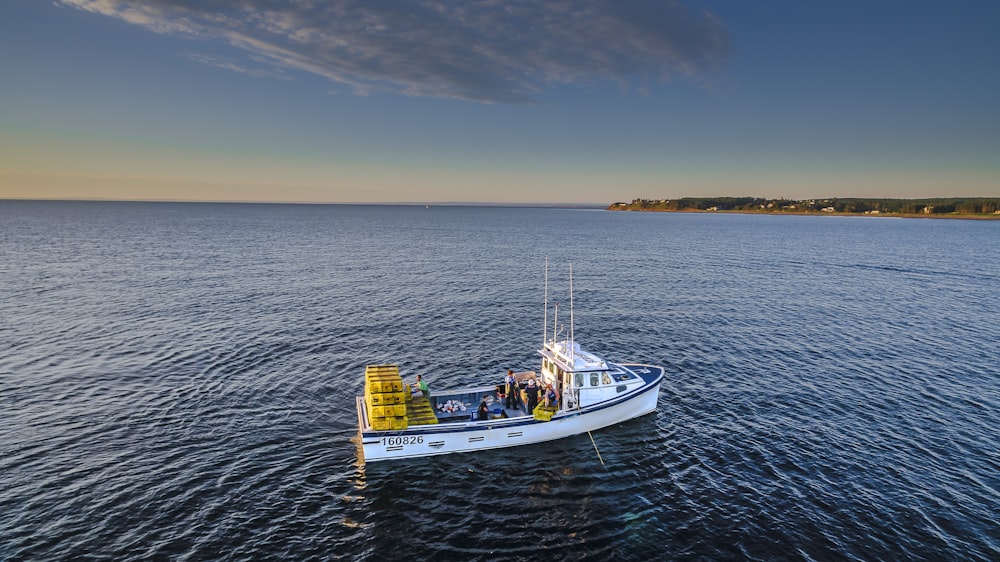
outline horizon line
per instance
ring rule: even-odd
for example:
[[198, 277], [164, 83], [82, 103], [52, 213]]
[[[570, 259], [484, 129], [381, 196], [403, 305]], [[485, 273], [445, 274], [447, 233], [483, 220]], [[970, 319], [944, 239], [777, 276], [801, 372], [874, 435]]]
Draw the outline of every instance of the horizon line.
[[540, 202], [487, 202], [465, 201], [421, 201], [367, 202], [362, 201], [338, 202], [329, 201], [259, 200], [237, 200], [151, 199], [103, 198], [98, 197], [86, 198], [50, 198], [28, 197], [0, 197], [0, 201], [61, 202], [109, 202], [132, 203], [182, 203], [205, 204], [247, 204], [308, 205], [345, 205], [368, 206], [448, 206], [452, 207], [465, 206], [496, 207], [529, 207], [550, 208], [554, 207], [593, 208], [605, 209], [612, 204], [602, 203]]

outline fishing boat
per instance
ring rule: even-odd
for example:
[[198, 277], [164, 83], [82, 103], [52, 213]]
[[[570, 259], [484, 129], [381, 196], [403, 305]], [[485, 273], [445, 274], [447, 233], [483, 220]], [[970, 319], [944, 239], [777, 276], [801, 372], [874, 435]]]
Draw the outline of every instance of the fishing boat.
[[[488, 375], [483, 386], [442, 391], [415, 392], [403, 383], [397, 364], [374, 364], [365, 366], [365, 395], [356, 397], [361, 461], [367, 462], [476, 451], [533, 444], [586, 433], [641, 416], [656, 410], [664, 367], [637, 363], [614, 363], [582, 348], [573, 338], [572, 305], [572, 270], [570, 266], [570, 328], [568, 336], [560, 338], [557, 331], [558, 305], [554, 308], [552, 334], [548, 335], [548, 276], [546, 263], [543, 342], [539, 351], [541, 362], [539, 370]], [[531, 398], [539, 391], [537, 406]], [[512, 374], [513, 384], [504, 379]]]

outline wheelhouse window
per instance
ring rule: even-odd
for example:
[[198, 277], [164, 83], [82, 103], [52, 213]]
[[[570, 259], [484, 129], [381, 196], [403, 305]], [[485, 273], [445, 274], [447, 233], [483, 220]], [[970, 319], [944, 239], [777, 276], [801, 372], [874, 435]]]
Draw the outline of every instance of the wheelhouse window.
[[591, 373], [590, 376], [590, 386], [599, 386], [599, 378], [598, 373]]

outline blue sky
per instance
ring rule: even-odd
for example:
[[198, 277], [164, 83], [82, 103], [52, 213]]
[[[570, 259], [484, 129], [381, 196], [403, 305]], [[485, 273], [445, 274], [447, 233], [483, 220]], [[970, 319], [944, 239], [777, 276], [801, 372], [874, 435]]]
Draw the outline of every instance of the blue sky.
[[0, 5], [0, 198], [365, 202], [594, 203], [683, 196], [872, 197], [1000, 196], [1000, 3], [987, 1], [939, 2], [551, 1], [227, 1], [13, 0]]

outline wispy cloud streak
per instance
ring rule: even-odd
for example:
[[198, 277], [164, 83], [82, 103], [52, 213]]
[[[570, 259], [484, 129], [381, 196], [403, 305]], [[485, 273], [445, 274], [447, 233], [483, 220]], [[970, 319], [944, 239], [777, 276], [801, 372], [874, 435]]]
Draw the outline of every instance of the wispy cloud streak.
[[[60, 0], [60, 4], [116, 18], [161, 33], [225, 42], [281, 68], [290, 68], [320, 75], [363, 94], [374, 91], [394, 91], [416, 96], [455, 98], [488, 103], [531, 103], [539, 92], [558, 85], [614, 83], [644, 87], [676, 75], [701, 76], [717, 68], [727, 54], [727, 36], [723, 25], [709, 13], [691, 13], [677, 0], [575, 0], [571, 1], [429, 0], [409, 2], [386, 0], [350, 0], [331, 2], [312, 0], [146, 0]], [[231, 68], [246, 68], [232, 62]]]

